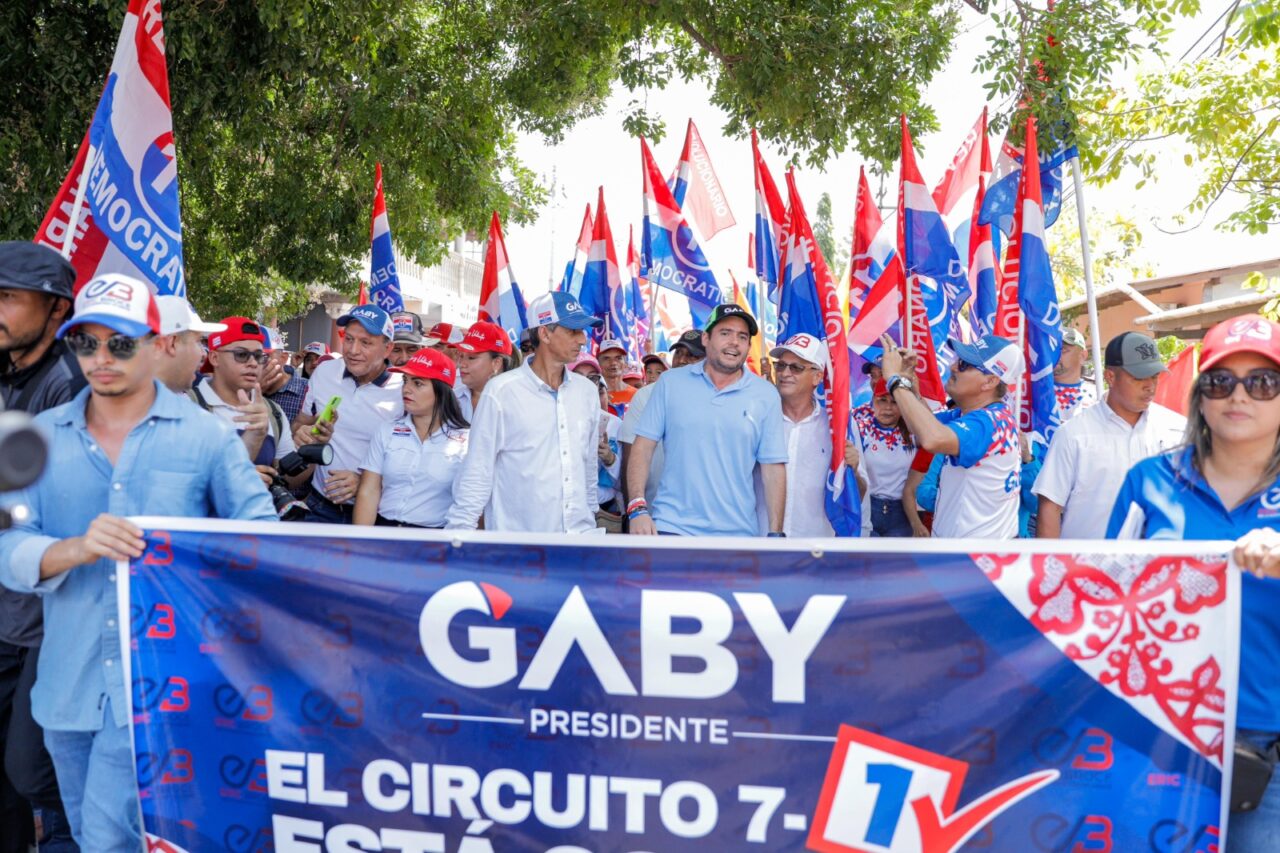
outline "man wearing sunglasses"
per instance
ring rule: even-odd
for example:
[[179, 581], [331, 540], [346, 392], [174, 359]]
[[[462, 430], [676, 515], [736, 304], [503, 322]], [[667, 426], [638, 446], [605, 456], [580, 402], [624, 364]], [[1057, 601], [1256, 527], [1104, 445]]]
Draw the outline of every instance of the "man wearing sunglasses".
[[123, 664], [127, 650], [116, 622], [116, 561], [139, 558], [146, 547], [141, 531], [126, 517], [155, 515], [275, 521], [275, 508], [232, 428], [163, 388], [156, 378], [161, 358], [159, 310], [145, 282], [112, 273], [89, 280], [76, 298], [74, 316], [57, 330], [76, 356], [89, 385], [71, 401], [36, 417], [49, 438], [48, 467], [40, 480], [17, 497], [29, 515], [0, 536], [0, 582], [11, 589], [43, 595], [45, 635], [31, 697], [33, 717], [43, 726], [45, 743], [53, 760], [72, 832], [83, 851], [143, 849]]
[[1005, 401], [1006, 394], [1025, 372], [1025, 360], [1017, 343], [991, 334], [966, 345], [953, 339], [949, 344], [956, 357], [944, 390], [957, 407], [934, 415], [917, 394], [914, 383], [917, 355], [901, 349], [887, 334], [882, 340], [884, 351], [882, 366], [888, 389], [918, 444], [929, 453], [945, 455], [940, 477], [933, 532], [934, 537], [1014, 539], [1019, 532], [1021, 453], [1016, 418]]
[[[29, 698], [43, 633], [42, 604], [36, 596], [0, 589], [0, 759], [0, 853], [25, 853], [33, 840], [49, 851], [74, 849], [59, 795], [53, 765], [43, 745], [43, 735], [31, 715]], [[70, 312], [76, 271], [56, 250], [27, 241], [0, 242], [0, 395], [6, 409], [38, 413], [71, 400], [86, 383], [75, 358], [54, 334]], [[32, 805], [42, 812], [43, 838], [34, 839]]]
[[1033, 488], [1039, 499], [1037, 538], [1105, 539], [1110, 511], [1129, 469], [1140, 461], [1182, 444], [1186, 418], [1153, 402], [1160, 373], [1166, 372], [1154, 340], [1136, 332], [1127, 332], [1113, 338], [1105, 347], [1104, 374], [1108, 389], [1100, 402], [1082, 409], [1056, 432]]
[[251, 459], [267, 484], [274, 475], [276, 460], [296, 450], [286, 416], [279, 406], [263, 393], [261, 385], [262, 372], [269, 355], [264, 349], [265, 338], [263, 327], [246, 317], [232, 316], [219, 321], [227, 330], [209, 335], [209, 361], [212, 371], [191, 392], [192, 399], [203, 408], [222, 418], [237, 429]]

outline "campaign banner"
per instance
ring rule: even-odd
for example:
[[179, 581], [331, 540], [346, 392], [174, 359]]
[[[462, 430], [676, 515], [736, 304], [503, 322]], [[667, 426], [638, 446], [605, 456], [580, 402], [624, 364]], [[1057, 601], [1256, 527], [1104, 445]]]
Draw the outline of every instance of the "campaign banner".
[[1239, 575], [1227, 565], [1227, 543], [1032, 543], [511, 536], [374, 528], [142, 519], [149, 547], [121, 587], [121, 622], [133, 642], [130, 667], [138, 786], [150, 848], [165, 851], [338, 851], [604, 853], [807, 850], [822, 853], [948, 853], [952, 851], [1210, 851], [1223, 842], [1224, 754], [1230, 755], [1239, 632]]

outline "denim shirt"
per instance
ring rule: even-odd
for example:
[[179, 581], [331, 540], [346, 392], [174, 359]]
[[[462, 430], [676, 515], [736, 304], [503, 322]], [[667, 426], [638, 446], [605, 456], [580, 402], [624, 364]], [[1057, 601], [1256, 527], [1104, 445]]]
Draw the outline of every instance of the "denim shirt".
[[276, 520], [272, 502], [233, 428], [156, 383], [156, 398], [148, 414], [126, 437], [114, 468], [86, 427], [85, 412], [91, 389], [85, 388], [70, 402], [40, 414], [35, 420], [49, 439], [48, 467], [39, 481], [9, 503], [25, 504], [31, 516], [0, 536], [0, 584], [19, 592], [35, 592], [43, 597], [45, 632], [32, 699], [33, 716], [43, 727], [54, 730], [93, 731], [103, 728], [103, 703], [110, 697], [115, 726], [126, 725], [128, 704], [122, 666], [121, 634], [117, 621], [116, 563], [102, 558], [41, 582], [38, 571], [45, 551], [59, 540], [84, 534], [92, 520], [104, 511], [116, 516], [165, 516]]

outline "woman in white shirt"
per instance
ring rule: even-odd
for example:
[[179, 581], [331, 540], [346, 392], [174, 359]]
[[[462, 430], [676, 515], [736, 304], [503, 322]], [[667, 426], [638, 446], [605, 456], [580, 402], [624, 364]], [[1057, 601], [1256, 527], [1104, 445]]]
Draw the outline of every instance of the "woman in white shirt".
[[868, 482], [870, 500], [872, 535], [879, 537], [911, 537], [913, 533], [902, 503], [902, 496], [916, 448], [902, 418], [898, 407], [882, 378], [875, 383], [871, 404], [857, 407], [852, 414], [857, 429]]
[[453, 392], [459, 401], [463, 415], [469, 420], [473, 419], [475, 407], [479, 402], [484, 387], [490, 380], [518, 364], [514, 357], [511, 341], [504, 329], [496, 324], [479, 320], [470, 327], [458, 346], [458, 384]]
[[375, 433], [364, 461], [352, 520], [357, 524], [408, 527], [442, 528], [453, 501], [453, 488], [467, 451], [469, 427], [452, 389], [458, 372], [452, 359], [436, 350], [421, 349], [404, 366], [390, 369], [405, 375], [402, 393], [405, 415], [383, 426]]

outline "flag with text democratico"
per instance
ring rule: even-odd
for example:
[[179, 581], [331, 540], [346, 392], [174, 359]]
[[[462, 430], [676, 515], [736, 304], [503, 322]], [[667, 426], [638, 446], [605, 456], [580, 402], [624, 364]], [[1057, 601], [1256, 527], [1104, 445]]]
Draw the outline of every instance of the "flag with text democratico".
[[686, 137], [678, 165], [669, 183], [674, 198], [678, 206], [689, 215], [704, 240], [710, 240], [717, 233], [736, 224], [736, 220], [729, 208], [726, 197], [695, 124], [690, 117], [688, 121]]
[[568, 266], [566, 273], [567, 285], [564, 289], [576, 298], [580, 298], [582, 283], [591, 246], [594, 227], [591, 206], [587, 204], [584, 211], [584, 215], [576, 245], [574, 257]]
[[826, 342], [825, 404], [831, 440], [831, 454], [826, 484], [825, 506], [828, 517], [836, 536], [861, 536], [861, 499], [858, 492], [855, 472], [845, 464], [844, 453], [849, 436], [852, 390], [843, 311], [835, 283], [815, 239], [796, 186], [793, 173], [788, 171], [787, 182], [791, 218], [788, 224], [788, 246], [786, 260], [788, 280], [781, 295], [779, 340], [786, 341], [800, 333]]
[[782, 245], [787, 226], [787, 211], [775, 182], [759, 149], [757, 132], [753, 129], [751, 133], [755, 195], [754, 256], [754, 268], [757, 279], [765, 286], [767, 299], [776, 305], [780, 298], [779, 291], [783, 276], [780, 267]]
[[908, 286], [918, 289], [927, 314], [935, 350], [940, 349], [949, 337], [957, 335], [960, 318], [959, 309], [968, 300], [969, 288], [966, 269], [959, 259], [946, 224], [934, 204], [932, 196], [926, 188], [917, 163], [905, 115], [901, 119], [902, 159], [901, 163], [898, 232], [898, 248]]
[[371, 250], [370, 301], [388, 312], [404, 312], [404, 304], [396, 267], [394, 249], [384, 197], [381, 163], [377, 163], [375, 177], [375, 192], [371, 224]]
[[526, 315], [526, 304], [510, 265], [498, 214], [494, 211], [491, 218], [483, 270], [478, 315], [478, 320], [495, 323], [505, 329], [513, 344], [518, 344], [521, 334], [528, 326]]
[[119, 273], [147, 282], [157, 293], [186, 296], [177, 162], [165, 56], [165, 43], [160, 0], [130, 0], [104, 90], [85, 138], [33, 241], [63, 252], [75, 206], [77, 192], [83, 191], [83, 200], [71, 241], [69, 259], [77, 271], [76, 289], [98, 274]]
[[[1025, 332], [1025, 346], [1027, 369], [1026, 391], [1020, 416], [1021, 428], [1033, 438], [1047, 444], [1059, 425], [1054, 378], [1053, 374], [1061, 352], [1062, 340], [1061, 316], [1053, 283], [1051, 266], [1044, 238], [1044, 221], [1039, 170], [1025, 169], [1022, 176], [1014, 234], [1009, 249], [1008, 262], [1014, 263], [1018, 280], [1017, 296]], [[1035, 118], [1028, 116], [1025, 149], [1029, 159], [1035, 155], [1037, 146]]]
[[645, 259], [648, 265], [646, 276], [650, 282], [687, 296], [694, 323], [700, 328], [704, 325], [714, 307], [724, 301], [722, 291], [700, 247], [661, 174], [645, 139], [640, 137], [643, 182]]

